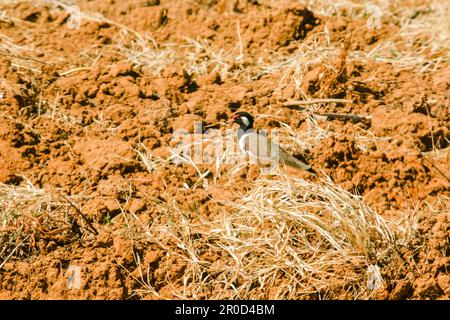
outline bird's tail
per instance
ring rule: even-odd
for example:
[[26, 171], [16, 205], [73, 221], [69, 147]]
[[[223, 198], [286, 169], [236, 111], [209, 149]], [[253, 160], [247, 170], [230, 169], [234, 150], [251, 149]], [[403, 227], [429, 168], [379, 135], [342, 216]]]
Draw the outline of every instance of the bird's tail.
[[307, 171], [313, 173], [315, 173], [311, 166], [312, 165], [307, 164], [296, 158], [292, 155], [285, 151], [281, 149], [281, 158], [282, 162], [288, 166], [299, 169]]

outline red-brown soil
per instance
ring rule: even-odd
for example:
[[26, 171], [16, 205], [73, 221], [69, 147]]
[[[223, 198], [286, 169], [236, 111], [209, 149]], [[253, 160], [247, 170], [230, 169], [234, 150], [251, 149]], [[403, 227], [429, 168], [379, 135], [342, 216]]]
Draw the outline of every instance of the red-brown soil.
[[[362, 195], [365, 202], [386, 218], [397, 219], [407, 212], [418, 214], [417, 229], [409, 250], [402, 249], [397, 268], [382, 274], [388, 285], [374, 297], [382, 299], [448, 299], [450, 295], [449, 256], [450, 170], [450, 81], [448, 64], [421, 72], [413, 68], [401, 68], [390, 62], [350, 59], [350, 51], [361, 50], [367, 52], [396, 34], [399, 27], [384, 20], [380, 29], [365, 31], [365, 22], [347, 17], [321, 16], [296, 2], [231, 1], [81, 1], [77, 3], [82, 12], [96, 12], [108, 18], [110, 22], [82, 19], [79, 28], [68, 28], [69, 14], [55, 4], [18, 1], [0, 6], [5, 14], [0, 23], [2, 49], [8, 38], [18, 46], [32, 49], [13, 52], [12, 48], [0, 50], [0, 183], [12, 186], [24, 186], [28, 181], [64, 201], [61, 194], [67, 195], [84, 216], [68, 205], [66, 215], [85, 227], [82, 231], [65, 229], [29, 215], [28, 238], [0, 269], [0, 299], [127, 299], [141, 297], [137, 292], [146, 288], [139, 282], [141, 266], [149, 270], [147, 280], [162, 297], [174, 298], [165, 279], [167, 274], [175, 285], [182, 284], [185, 265], [144, 237], [128, 237], [126, 215], [135, 214], [142, 223], [150, 225], [158, 214], [154, 198], [190, 210], [194, 205], [204, 217], [218, 216], [221, 209], [209, 199], [232, 198], [228, 188], [179, 192], [184, 182], [191, 186], [198, 179], [195, 169], [188, 166], [170, 166], [150, 173], [135, 152], [142, 144], [156, 155], [164, 156], [173, 131], [180, 128], [189, 129], [195, 119], [209, 126], [228, 120], [236, 110], [275, 116], [299, 132], [307, 130], [307, 113], [282, 106], [287, 99], [304, 99], [302, 92], [311, 98], [335, 98], [351, 100], [350, 104], [322, 104], [319, 111], [372, 116], [369, 122], [321, 120], [331, 133], [313, 148], [304, 151], [304, 157], [314, 168], [348, 191]], [[152, 36], [156, 43], [184, 44], [186, 38], [207, 40], [212, 50], [230, 52], [241, 42], [244, 56], [228, 69], [230, 76], [219, 70], [195, 73], [176, 61], [162, 65], [160, 75], [138, 60], [128, 61], [119, 46], [135, 36], [134, 31]], [[328, 31], [331, 43], [343, 48], [336, 59], [310, 68], [304, 76], [299, 90], [284, 77], [283, 69], [257, 74], [257, 56], [268, 61], [275, 55], [290, 55], [302, 41]], [[65, 273], [69, 265], [80, 265], [86, 286], [82, 290], [67, 290]], [[234, 191], [245, 191], [250, 180], [258, 178], [256, 173], [248, 177], [237, 177], [233, 187]], [[275, 128], [277, 123], [267, 116], [256, 121], [257, 128]], [[98, 231], [98, 236], [86, 226], [85, 219]], [[4, 237], [13, 224], [0, 229]], [[142, 296], [151, 300], [157, 297], [148, 292]], [[0, 265], [6, 258], [8, 252], [0, 255]], [[239, 55], [239, 47], [232, 54]]]

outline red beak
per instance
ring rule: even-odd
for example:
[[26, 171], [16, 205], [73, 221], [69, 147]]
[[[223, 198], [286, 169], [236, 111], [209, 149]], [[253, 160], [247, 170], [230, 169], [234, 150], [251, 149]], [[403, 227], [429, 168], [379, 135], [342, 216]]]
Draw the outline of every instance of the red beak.
[[228, 122], [229, 123], [235, 123], [238, 118], [239, 120], [240, 116], [236, 114], [232, 116]]

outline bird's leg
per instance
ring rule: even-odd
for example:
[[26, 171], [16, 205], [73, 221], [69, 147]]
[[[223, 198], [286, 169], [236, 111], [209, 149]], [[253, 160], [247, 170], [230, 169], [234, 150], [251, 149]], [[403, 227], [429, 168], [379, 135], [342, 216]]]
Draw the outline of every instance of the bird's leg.
[[259, 169], [258, 165], [250, 164], [249, 167], [248, 177], [248, 181], [251, 182], [255, 179], [253, 179], [256, 175], [256, 178], [259, 174]]
[[250, 164], [248, 155], [246, 154], [244, 158], [245, 163], [247, 163], [247, 165], [245, 167], [245, 173], [247, 182], [251, 182], [249, 180], [249, 170]]

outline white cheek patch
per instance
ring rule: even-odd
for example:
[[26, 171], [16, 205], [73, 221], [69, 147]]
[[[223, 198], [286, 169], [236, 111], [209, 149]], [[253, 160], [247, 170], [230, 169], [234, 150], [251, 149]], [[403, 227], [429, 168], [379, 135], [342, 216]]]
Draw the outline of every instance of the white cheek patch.
[[241, 119], [245, 126], [248, 127], [250, 123], [247, 117], [241, 117]]

